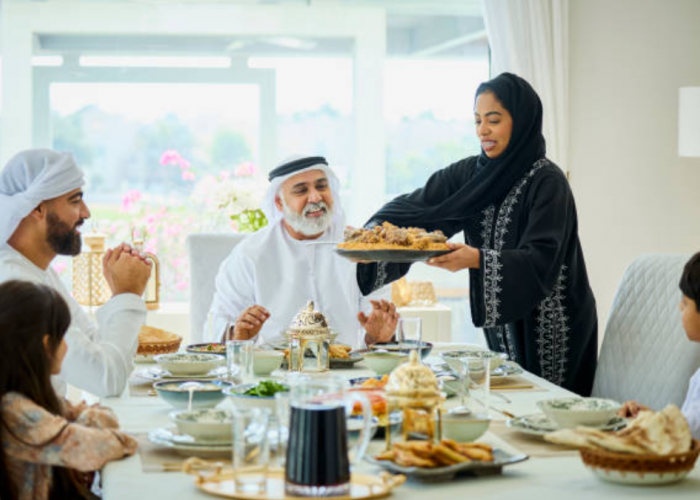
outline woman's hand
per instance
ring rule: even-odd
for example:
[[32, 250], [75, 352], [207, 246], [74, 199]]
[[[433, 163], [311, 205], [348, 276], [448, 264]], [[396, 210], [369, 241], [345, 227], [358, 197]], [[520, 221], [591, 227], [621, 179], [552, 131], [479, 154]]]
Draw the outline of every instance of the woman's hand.
[[475, 268], [479, 268], [480, 262], [480, 257], [479, 250], [466, 244], [448, 242], [447, 244], [452, 252], [439, 256], [428, 259], [427, 264], [454, 272], [464, 269]]

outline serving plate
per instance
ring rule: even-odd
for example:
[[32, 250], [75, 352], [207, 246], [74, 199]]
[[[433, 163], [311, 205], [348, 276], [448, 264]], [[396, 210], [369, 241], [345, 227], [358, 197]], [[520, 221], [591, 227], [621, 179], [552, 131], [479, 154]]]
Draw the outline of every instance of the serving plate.
[[226, 345], [222, 343], [199, 343], [197, 344], [192, 344], [187, 346], [186, 351], [189, 353], [193, 353], [200, 354], [198, 353], [215, 354], [225, 356], [226, 354]]
[[154, 366], [134, 371], [134, 376], [148, 381], [173, 380], [190, 380], [194, 379], [201, 380], [215, 380], [228, 375], [228, 371], [226, 367], [218, 367], [212, 370], [205, 375], [190, 376], [174, 375], [167, 371], [157, 366]]
[[530, 457], [524, 454], [512, 455], [495, 447], [493, 451], [494, 460], [491, 462], [475, 461], [464, 462], [448, 466], [433, 468], [407, 467], [399, 465], [391, 461], [385, 460], [377, 460], [372, 457], [366, 456], [365, 461], [394, 473], [400, 473], [415, 481], [422, 482], [441, 482], [450, 480], [459, 475], [469, 475], [476, 476], [483, 475], [500, 474], [504, 466], [515, 464], [526, 460]]
[[[351, 368], [357, 363], [363, 360], [364, 358], [361, 354], [355, 353], [350, 353], [350, 358], [330, 358], [329, 363], [329, 369], [344, 369]], [[280, 367], [280, 369], [286, 370], [289, 367], [287, 358], [285, 358]], [[306, 356], [306, 359], [314, 359], [310, 356]]]
[[425, 261], [433, 257], [443, 255], [448, 253], [452, 250], [352, 250], [340, 248], [334, 249], [337, 254], [350, 260], [379, 262], [400, 263], [409, 263]]
[[206, 444], [196, 443], [187, 443], [181, 438], [176, 437], [180, 435], [175, 428], [159, 428], [149, 432], [148, 437], [152, 443], [173, 449], [178, 453], [184, 456], [197, 456], [201, 458], [226, 457], [230, 458], [232, 451], [232, 444], [215, 444], [208, 442]]
[[[548, 433], [560, 430], [559, 426], [542, 413], [525, 415], [513, 418], [506, 421], [506, 425], [513, 429], [526, 434], [542, 436]], [[604, 431], [617, 431], [627, 426], [627, 420], [621, 417], [616, 416], [607, 423], [601, 426], [595, 426], [594, 428]]]

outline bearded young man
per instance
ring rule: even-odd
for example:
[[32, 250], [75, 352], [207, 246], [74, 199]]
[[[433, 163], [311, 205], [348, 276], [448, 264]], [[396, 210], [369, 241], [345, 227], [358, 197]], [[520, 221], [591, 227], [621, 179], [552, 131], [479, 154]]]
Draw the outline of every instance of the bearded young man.
[[216, 280], [216, 290], [209, 317], [213, 324], [205, 329], [209, 341], [220, 341], [228, 323], [234, 323], [233, 339], [255, 338], [265, 342], [279, 341], [296, 313], [311, 299], [317, 309], [325, 315], [332, 329], [341, 333], [335, 341], [357, 347], [364, 344], [388, 341], [393, 337], [398, 319], [395, 306], [383, 298], [388, 296], [386, 289], [364, 298], [357, 285], [356, 264], [335, 255], [333, 242], [342, 241], [345, 224], [339, 196], [339, 182], [323, 157], [305, 157], [289, 161], [272, 170], [269, 175], [270, 183], [263, 206], [270, 225], [244, 239], [221, 264]]
[[76, 165], [71, 155], [45, 149], [25, 150], [14, 156], [0, 173], [0, 283], [11, 280], [21, 280], [44, 284], [56, 289], [69, 304], [71, 315], [71, 325], [65, 337], [68, 347], [62, 371], [53, 381], [58, 393], [65, 394], [67, 383], [102, 397], [120, 395], [123, 391], [133, 367], [133, 358], [137, 347], [139, 330], [145, 320], [146, 308], [141, 297], [151, 272], [151, 266], [126, 244], [107, 251], [103, 264], [105, 277], [114, 296], [97, 311], [97, 324], [87, 315], [66, 289], [49, 263], [58, 255], [78, 255], [81, 250], [81, 237], [79, 229], [90, 214], [83, 197], [84, 174]]

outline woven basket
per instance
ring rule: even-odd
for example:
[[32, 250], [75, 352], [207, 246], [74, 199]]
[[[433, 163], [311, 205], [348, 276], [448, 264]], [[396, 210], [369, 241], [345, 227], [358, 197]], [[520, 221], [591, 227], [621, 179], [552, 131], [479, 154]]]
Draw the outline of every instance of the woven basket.
[[668, 455], [657, 455], [649, 454], [641, 455], [618, 453], [601, 450], [581, 449], [580, 454], [584, 463], [589, 467], [602, 470], [646, 474], [653, 474], [676, 473], [692, 470], [700, 451], [700, 441], [694, 440], [690, 451], [684, 453]]
[[[177, 352], [182, 341], [182, 336], [156, 328], [144, 326], [141, 331], [136, 355], [148, 356]], [[141, 336], [147, 330], [152, 335], [146, 339]]]

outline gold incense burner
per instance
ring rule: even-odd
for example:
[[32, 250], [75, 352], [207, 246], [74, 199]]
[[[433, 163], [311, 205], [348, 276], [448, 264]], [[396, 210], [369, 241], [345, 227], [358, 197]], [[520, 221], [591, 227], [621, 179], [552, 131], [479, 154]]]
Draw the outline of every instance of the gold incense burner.
[[[385, 389], [387, 400], [387, 409], [390, 414], [395, 411], [402, 411], [402, 440], [425, 439], [433, 443], [441, 434], [441, 415], [440, 408], [445, 398], [444, 393], [440, 391], [438, 380], [428, 366], [420, 363], [418, 350], [411, 350], [409, 357], [409, 361], [396, 368], [390, 375]], [[386, 439], [387, 449], [391, 448], [391, 432], [386, 432]]]

